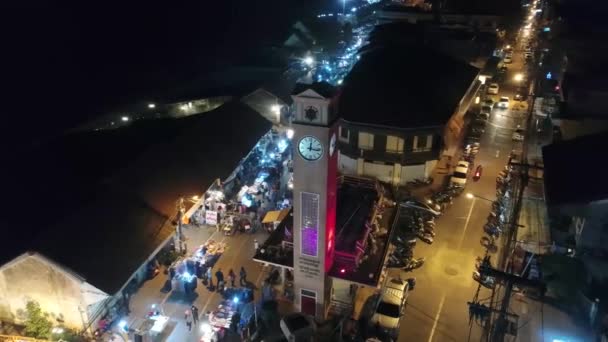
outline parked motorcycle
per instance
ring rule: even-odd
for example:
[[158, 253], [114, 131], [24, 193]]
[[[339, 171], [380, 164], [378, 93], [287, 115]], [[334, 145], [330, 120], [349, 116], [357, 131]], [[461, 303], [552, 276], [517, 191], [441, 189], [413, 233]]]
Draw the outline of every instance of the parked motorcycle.
[[495, 279], [491, 277], [487, 276], [482, 276], [478, 271], [474, 271], [473, 274], [473, 279], [479, 283], [483, 286], [489, 289], [494, 289], [496, 284]]
[[422, 258], [414, 259], [410, 260], [403, 268], [403, 271], [409, 272], [420, 267], [424, 264], [425, 260], [425, 259], [423, 256]]

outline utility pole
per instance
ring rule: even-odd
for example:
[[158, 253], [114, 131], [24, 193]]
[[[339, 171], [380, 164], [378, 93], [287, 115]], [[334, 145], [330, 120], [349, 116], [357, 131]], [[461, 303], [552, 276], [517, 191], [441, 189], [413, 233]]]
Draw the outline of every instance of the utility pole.
[[177, 221], [176, 226], [175, 245], [177, 252], [181, 254], [183, 251], [183, 245], [182, 240], [183, 242], [182, 229], [182, 222], [185, 209], [184, 204], [184, 198], [180, 196], [177, 202]]

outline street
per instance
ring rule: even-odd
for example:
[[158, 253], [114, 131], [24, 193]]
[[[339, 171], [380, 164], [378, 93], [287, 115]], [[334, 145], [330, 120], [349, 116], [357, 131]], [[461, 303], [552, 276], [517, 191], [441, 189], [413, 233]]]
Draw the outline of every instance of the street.
[[[491, 208], [491, 202], [496, 196], [496, 178], [507, 163], [510, 152], [521, 148], [521, 143], [512, 141], [512, 135], [518, 124], [523, 126], [527, 106], [523, 103], [513, 101], [518, 83], [514, 79], [516, 74], [523, 72], [524, 66], [522, 52], [516, 48], [513, 55], [513, 63], [509, 64], [505, 80], [500, 86], [499, 94], [494, 96], [495, 101], [502, 96], [507, 96], [511, 99], [510, 108], [506, 110], [494, 109], [480, 141], [480, 149], [472, 169], [481, 164], [484, 170], [481, 179], [475, 183], [470, 176], [463, 194], [454, 200], [453, 205], [446, 209], [443, 215], [436, 220], [436, 236], [434, 245], [427, 245], [419, 240], [414, 251], [415, 257], [425, 257], [427, 261], [424, 266], [410, 273], [401, 273], [401, 278], [416, 277], [417, 285], [409, 298], [406, 311], [400, 326], [400, 338], [416, 341], [458, 341], [479, 340], [483, 329], [475, 323], [470, 327], [467, 302], [473, 299], [479, 286], [472, 276], [475, 266], [476, 258], [485, 254], [485, 250], [479, 242], [484, 233], [482, 229]], [[482, 287], [479, 294], [480, 302], [488, 304], [491, 296], [491, 291]], [[497, 254], [492, 254], [492, 262], [495, 267]], [[392, 276], [397, 276], [400, 271], [394, 268]], [[475, 196], [471, 199], [464, 195], [469, 192]]]

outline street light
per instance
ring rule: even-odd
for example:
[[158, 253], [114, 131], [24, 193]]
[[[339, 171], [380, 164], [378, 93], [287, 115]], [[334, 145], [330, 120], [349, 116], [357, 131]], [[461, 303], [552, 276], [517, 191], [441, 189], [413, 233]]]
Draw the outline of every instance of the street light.
[[149, 103], [148, 106], [149, 109], [153, 109], [157, 106], [153, 103]]
[[312, 56], [308, 56], [304, 58], [304, 63], [308, 66], [310, 67], [311, 66], [314, 64], [314, 58]]
[[291, 129], [287, 129], [286, 134], [287, 138], [291, 140], [293, 137], [295, 133], [295, 131], [294, 130], [290, 128]]

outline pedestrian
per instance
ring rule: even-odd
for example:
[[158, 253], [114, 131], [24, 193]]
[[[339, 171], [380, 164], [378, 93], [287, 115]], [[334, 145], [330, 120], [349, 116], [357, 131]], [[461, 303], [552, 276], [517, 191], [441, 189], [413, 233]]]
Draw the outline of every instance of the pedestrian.
[[247, 278], [246, 280], [247, 274], [244, 268], [245, 267], [241, 267], [240, 272], [240, 286], [246, 286], [247, 284]]
[[207, 269], [206, 275], [209, 282], [208, 287], [209, 288], [213, 288], [212, 275], [212, 269], [213, 268], [209, 267]]
[[256, 253], [259, 248], [259, 244], [257, 240], [258, 239], [254, 239], [254, 251], [255, 249]]
[[224, 277], [223, 273], [220, 268], [215, 274], [217, 279], [218, 288], [218, 292], [219, 291], [223, 290]]
[[192, 327], [192, 318], [190, 312], [187, 310], [185, 313], [185, 321], [189, 331], [191, 331]]
[[228, 275], [229, 278], [231, 283], [231, 287], [235, 288], [235, 278], [236, 276], [233, 270], [234, 269], [230, 269]]
[[193, 319], [194, 324], [196, 325], [198, 323], [199, 319], [199, 313], [198, 308], [194, 305], [191, 306], [191, 311]]

